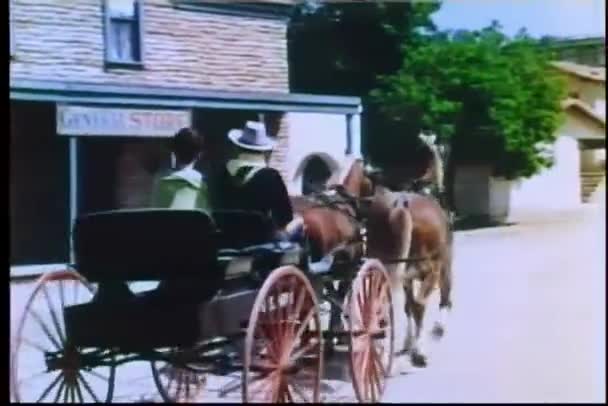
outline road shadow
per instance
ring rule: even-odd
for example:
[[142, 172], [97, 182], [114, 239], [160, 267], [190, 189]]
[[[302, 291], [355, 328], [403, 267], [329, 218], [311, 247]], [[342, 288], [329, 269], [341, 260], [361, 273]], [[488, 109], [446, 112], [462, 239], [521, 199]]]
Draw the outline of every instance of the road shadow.
[[455, 219], [453, 227], [454, 231], [465, 231], [470, 230], [490, 228], [505, 227], [510, 227], [518, 224], [514, 222], [500, 221], [494, 220], [486, 216], [465, 216]]

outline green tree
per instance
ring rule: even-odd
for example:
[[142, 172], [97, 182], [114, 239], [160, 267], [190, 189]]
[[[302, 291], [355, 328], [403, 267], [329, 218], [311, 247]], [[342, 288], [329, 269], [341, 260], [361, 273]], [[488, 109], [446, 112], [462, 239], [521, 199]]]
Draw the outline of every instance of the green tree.
[[543, 152], [546, 145], [553, 142], [562, 117], [561, 101], [565, 95], [565, 84], [559, 75], [549, 67], [550, 55], [522, 30], [512, 39], [502, 34], [496, 22], [489, 27], [475, 32], [463, 31], [436, 33], [420, 41], [404, 55], [401, 68], [393, 74], [381, 76], [379, 88], [372, 92], [372, 100], [391, 128], [372, 136], [370, 150], [371, 158], [380, 165], [394, 165], [404, 161], [403, 152], [420, 130], [436, 133], [440, 142], [449, 143], [454, 161], [478, 161], [493, 163], [495, 175], [509, 178], [528, 177], [551, 164], [551, 160]]
[[291, 90], [297, 92], [331, 94], [357, 96], [366, 98], [371, 90], [378, 85], [378, 75], [392, 74], [400, 68], [405, 49], [419, 36], [419, 30], [434, 30], [429, 15], [439, 8], [439, 4], [434, 2], [362, 2], [354, 3], [342, 2], [328, 3], [310, 0], [299, 4], [292, 18], [288, 33], [290, 77]]

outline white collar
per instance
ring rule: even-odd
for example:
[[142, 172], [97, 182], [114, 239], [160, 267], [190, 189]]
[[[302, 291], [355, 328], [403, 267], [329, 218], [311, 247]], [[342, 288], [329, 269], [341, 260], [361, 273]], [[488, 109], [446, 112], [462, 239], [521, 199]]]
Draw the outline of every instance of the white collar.
[[248, 166], [258, 168], [266, 167], [266, 162], [263, 154], [240, 153], [238, 157], [229, 161], [226, 166], [227, 169], [231, 176], [235, 176], [239, 169], [243, 167]]
[[187, 181], [197, 187], [200, 187], [203, 178], [201, 173], [194, 168], [194, 163], [190, 163], [192, 164], [187, 165], [181, 169], [170, 174], [167, 178], [179, 178]]

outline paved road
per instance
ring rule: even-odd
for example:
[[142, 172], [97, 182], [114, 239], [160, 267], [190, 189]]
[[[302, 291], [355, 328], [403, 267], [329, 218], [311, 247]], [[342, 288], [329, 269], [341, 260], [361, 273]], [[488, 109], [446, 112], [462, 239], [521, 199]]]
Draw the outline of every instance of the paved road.
[[384, 400], [393, 402], [605, 402], [605, 210], [599, 215], [589, 215], [579, 221], [552, 225], [538, 225], [492, 234], [481, 233], [462, 238], [457, 245], [455, 273], [457, 282], [453, 315], [443, 340], [430, 348], [430, 362], [427, 368], [393, 380]]
[[[447, 335], [439, 342], [429, 342], [429, 366], [425, 369], [411, 368], [404, 358], [399, 360], [403, 373], [390, 380], [384, 401], [389, 402], [605, 402], [605, 208], [563, 222], [535, 224], [461, 234], [456, 237], [454, 311], [449, 321]], [[116, 401], [158, 400], [147, 364], [132, 364], [117, 371]], [[324, 394], [326, 401], [354, 401], [349, 382], [330, 381]], [[11, 324], [14, 329], [16, 317], [32, 286], [18, 285], [11, 290]], [[238, 393], [220, 400], [214, 392], [225, 380], [214, 379], [209, 380], [209, 390], [200, 401], [239, 401]], [[433, 297], [429, 322], [436, 314], [437, 297]]]

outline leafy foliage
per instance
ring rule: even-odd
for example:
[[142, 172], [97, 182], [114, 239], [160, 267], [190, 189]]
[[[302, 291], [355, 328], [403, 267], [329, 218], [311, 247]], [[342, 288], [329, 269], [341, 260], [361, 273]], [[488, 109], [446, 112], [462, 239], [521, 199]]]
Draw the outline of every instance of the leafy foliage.
[[565, 83], [549, 66], [550, 55], [523, 31], [511, 39], [501, 33], [499, 25], [495, 24], [478, 32], [461, 31], [438, 33], [421, 40], [407, 52], [398, 71], [381, 77], [379, 88], [371, 92], [374, 106], [392, 127], [374, 134], [370, 148], [372, 159], [380, 164], [390, 165], [403, 159], [402, 151], [412, 144], [411, 139], [421, 131], [429, 131], [438, 135], [440, 141], [450, 143], [454, 160], [492, 162], [496, 175], [511, 179], [522, 176], [527, 177], [552, 164], [550, 158], [543, 154], [544, 147], [553, 142], [562, 116], [561, 101], [565, 95]]
[[429, 15], [440, 7], [436, 2], [387, 2], [383, 1], [347, 2], [331, 2], [307, 1], [300, 4], [292, 17], [288, 35], [289, 42], [290, 78], [292, 92], [318, 93], [367, 97], [370, 91], [378, 85], [377, 76], [394, 73], [400, 67], [404, 52], [418, 37], [421, 29], [432, 30], [433, 26]]

